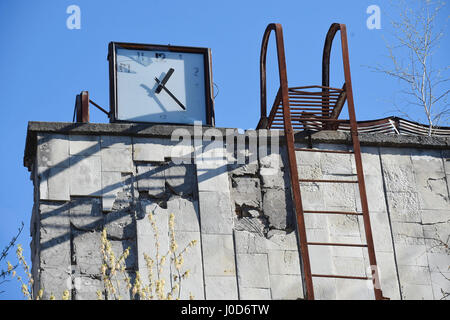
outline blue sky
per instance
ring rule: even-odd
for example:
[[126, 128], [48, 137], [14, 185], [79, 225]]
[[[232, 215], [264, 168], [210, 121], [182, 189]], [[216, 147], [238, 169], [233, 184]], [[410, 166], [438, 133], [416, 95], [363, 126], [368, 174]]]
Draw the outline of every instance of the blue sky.
[[[215, 102], [216, 126], [223, 127], [254, 128], [259, 120], [259, 59], [261, 39], [266, 25], [272, 21], [283, 25], [289, 86], [321, 84], [321, 58], [324, 38], [331, 23], [338, 22], [347, 24], [351, 68], [356, 111], [358, 120], [376, 119], [395, 114], [391, 102], [399, 88], [397, 81], [373, 72], [363, 66], [387, 62], [383, 36], [390, 40], [389, 16], [396, 18], [397, 12], [391, 8], [388, 0], [256, 1], [231, 0], [223, 1], [201, 0], [182, 1], [130, 0], [126, 1], [50, 0], [29, 1], [21, 0], [1, 0], [0, 5], [0, 37], [2, 44], [0, 51], [0, 107], [2, 112], [0, 165], [3, 169], [3, 180], [0, 186], [0, 249], [4, 246], [14, 234], [21, 221], [25, 222], [25, 229], [19, 240], [25, 248], [25, 254], [29, 255], [29, 223], [33, 201], [33, 188], [27, 170], [22, 163], [28, 121], [72, 121], [75, 94], [88, 89], [91, 99], [105, 108], [109, 109], [107, 46], [110, 41], [116, 41], [208, 47], [212, 49], [213, 79], [220, 89]], [[276, 63], [274, 59], [274, 41], [269, 44], [268, 68], [269, 106], [277, 85]], [[338, 45], [332, 53], [331, 85], [340, 87], [343, 83], [342, 65]], [[70, 30], [66, 27], [67, 7], [74, 4], [81, 8], [81, 30]], [[366, 27], [367, 7], [374, 4], [381, 8], [381, 30], [370, 30]], [[22, 297], [16, 280], [0, 286], [6, 292], [0, 295], [0, 299], [18, 299]], [[435, 64], [448, 65], [449, 41], [446, 35], [434, 59]], [[107, 122], [106, 117], [99, 111], [91, 109], [91, 122]], [[443, 17], [449, 16], [450, 10], [447, 4], [442, 13]], [[437, 22], [442, 25], [444, 18]], [[14, 261], [14, 255], [8, 259]]]

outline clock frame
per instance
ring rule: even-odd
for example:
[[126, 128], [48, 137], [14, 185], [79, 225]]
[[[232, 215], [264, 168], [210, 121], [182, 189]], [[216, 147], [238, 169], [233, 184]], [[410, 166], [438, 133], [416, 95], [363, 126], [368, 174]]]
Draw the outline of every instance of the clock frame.
[[[118, 108], [123, 107], [124, 106], [119, 106], [118, 92], [117, 61], [117, 49], [124, 49], [144, 51], [157, 51], [177, 53], [188, 53], [201, 54], [203, 57], [203, 63], [204, 81], [205, 117], [206, 121], [203, 125], [211, 126], [215, 126], [214, 112], [213, 85], [212, 78], [211, 55], [211, 50], [208, 48], [180, 46], [161, 45], [117, 42], [110, 42], [108, 48], [109, 73], [110, 91], [110, 122], [129, 122], [162, 123], [170, 124], [175, 122], [151, 121], [139, 121], [118, 119]], [[149, 79], [149, 82], [154, 81], [153, 79]], [[180, 124], [178, 121], [176, 124]]]

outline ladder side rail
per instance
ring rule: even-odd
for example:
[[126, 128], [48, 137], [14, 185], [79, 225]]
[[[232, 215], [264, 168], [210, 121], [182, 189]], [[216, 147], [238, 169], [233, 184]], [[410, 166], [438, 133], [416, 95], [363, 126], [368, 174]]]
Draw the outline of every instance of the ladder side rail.
[[304, 273], [306, 290], [306, 298], [310, 300], [314, 300], [314, 292], [308, 247], [307, 244], [306, 232], [300, 188], [295, 154], [294, 135], [291, 120], [286, 66], [283, 35], [281, 24], [270, 23], [267, 27], [263, 36], [261, 49], [260, 70], [261, 118], [260, 122], [261, 128], [267, 128], [266, 75], [266, 59], [268, 42], [271, 31], [275, 32], [277, 51], [281, 98], [283, 110], [284, 130], [286, 142], [290, 172], [290, 179], [297, 221], [297, 227], [302, 265]]
[[377, 300], [383, 299], [382, 292], [380, 286], [379, 276], [378, 272], [373, 239], [370, 220], [363, 170], [360, 144], [358, 135], [352, 88], [349, 59], [349, 53], [347, 39], [346, 26], [343, 24], [340, 25], [343, 64], [347, 95], [347, 102], [350, 121], [351, 132], [357, 175], [359, 191], [360, 192], [361, 206], [363, 214], [364, 228], [365, 230], [368, 249], [369, 260], [371, 267], [376, 269], [372, 270], [373, 276], [374, 293]]

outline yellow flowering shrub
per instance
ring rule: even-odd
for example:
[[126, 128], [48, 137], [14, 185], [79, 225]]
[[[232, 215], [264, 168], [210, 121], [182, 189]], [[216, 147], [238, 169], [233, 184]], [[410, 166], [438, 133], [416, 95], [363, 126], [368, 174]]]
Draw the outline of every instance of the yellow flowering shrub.
[[[136, 271], [135, 280], [132, 282], [126, 269], [126, 260], [130, 254], [130, 248], [125, 249], [118, 258], [113, 251], [111, 243], [108, 239], [106, 229], [103, 229], [101, 235], [101, 249], [102, 263], [100, 271], [104, 288], [104, 293], [99, 289], [96, 293], [98, 300], [103, 300], [105, 291], [108, 299], [120, 300], [123, 298], [120, 294], [122, 285], [130, 294], [130, 299], [149, 300], [155, 299], [160, 300], [166, 300], [179, 299], [181, 294], [181, 288], [182, 280], [186, 279], [190, 274], [190, 270], [183, 271], [184, 257], [188, 250], [197, 244], [197, 240], [192, 240], [183, 249], [178, 251], [178, 245], [175, 238], [175, 218], [174, 214], [170, 214], [168, 223], [169, 229], [169, 244], [167, 252], [161, 253], [159, 233], [153, 214], [151, 212], [148, 216], [153, 232], [155, 244], [155, 251], [153, 257], [144, 252], [144, 258], [148, 273], [147, 278], [149, 284], [143, 285], [139, 271]], [[33, 294], [33, 285], [34, 281], [28, 265], [23, 255], [23, 249], [21, 245], [17, 245], [16, 255], [27, 277], [27, 281], [25, 281], [19, 276], [16, 277], [16, 273], [9, 261], [7, 264], [8, 272], [19, 281], [24, 297], [29, 300], [35, 299], [40, 301], [44, 294], [43, 288]], [[173, 277], [170, 287], [166, 288], [166, 282], [162, 277], [165, 266], [173, 266], [176, 273]], [[69, 290], [65, 290], [62, 295], [61, 300], [70, 300], [70, 294]], [[49, 299], [54, 301], [56, 298], [52, 292]], [[193, 295], [189, 293], [190, 299], [194, 299]], [[169, 265], [165, 264], [169, 260]]]

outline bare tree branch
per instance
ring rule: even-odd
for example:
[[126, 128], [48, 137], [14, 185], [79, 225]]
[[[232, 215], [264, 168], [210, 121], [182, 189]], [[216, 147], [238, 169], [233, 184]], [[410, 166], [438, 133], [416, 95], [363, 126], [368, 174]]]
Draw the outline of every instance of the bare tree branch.
[[[448, 81], [450, 77], [444, 77], [450, 66], [436, 69], [433, 63], [433, 55], [444, 36], [444, 27], [437, 30], [436, 25], [440, 12], [446, 3], [439, 1], [426, 0], [406, 1], [397, 2], [401, 11], [398, 18], [390, 20], [393, 31], [393, 37], [396, 43], [390, 44], [383, 37], [388, 53], [388, 58], [392, 64], [392, 68], [381, 66], [369, 67], [372, 71], [382, 73], [400, 81], [405, 87], [399, 91], [404, 95], [413, 98], [413, 100], [404, 99], [408, 106], [420, 106], [428, 123], [428, 135], [432, 134], [433, 127], [448, 119], [449, 107], [447, 100], [450, 90], [441, 86]], [[401, 113], [409, 114], [409, 107]]]

